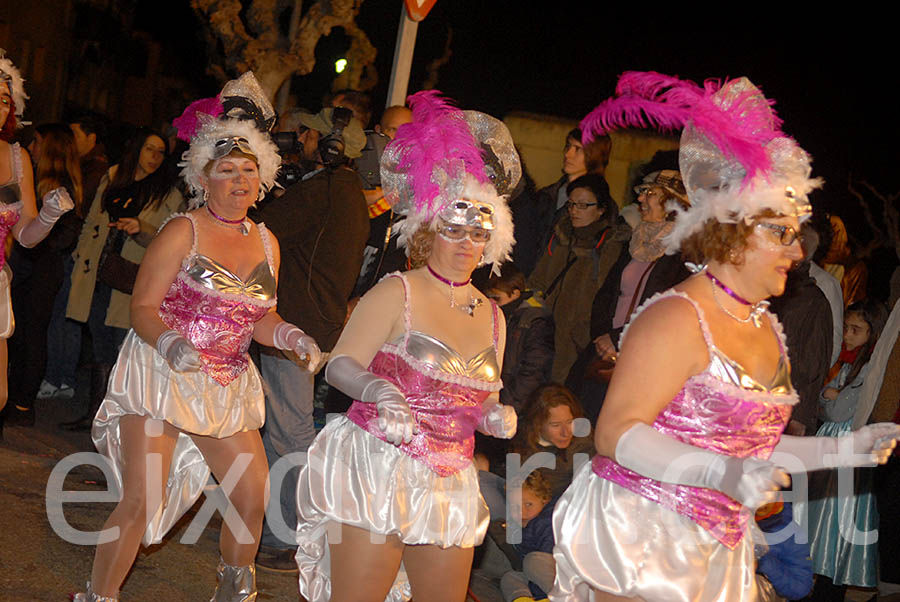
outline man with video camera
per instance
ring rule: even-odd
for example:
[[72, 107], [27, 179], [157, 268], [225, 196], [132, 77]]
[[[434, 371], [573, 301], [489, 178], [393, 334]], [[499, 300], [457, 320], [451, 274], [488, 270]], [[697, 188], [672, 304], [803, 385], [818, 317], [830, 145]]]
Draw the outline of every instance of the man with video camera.
[[[279, 313], [315, 339], [323, 353], [330, 352], [337, 340], [348, 315], [348, 301], [359, 274], [365, 245], [369, 235], [369, 218], [359, 176], [351, 167], [351, 161], [360, 155], [366, 141], [362, 128], [346, 108], [327, 108], [315, 114], [296, 111], [281, 118], [281, 132], [274, 137], [288, 166], [285, 193], [265, 202], [255, 216], [256, 221], [263, 221], [278, 239], [282, 251], [278, 289]], [[266, 422], [261, 432], [270, 468], [280, 458], [294, 452], [305, 452], [315, 436], [313, 417], [314, 375], [302, 368], [293, 353], [262, 347], [260, 353], [261, 374], [266, 384]], [[274, 480], [257, 563], [262, 569], [284, 572], [295, 572], [293, 530], [297, 527], [295, 494], [298, 469], [292, 468], [280, 484]], [[279, 506], [284, 522], [269, 520]]]

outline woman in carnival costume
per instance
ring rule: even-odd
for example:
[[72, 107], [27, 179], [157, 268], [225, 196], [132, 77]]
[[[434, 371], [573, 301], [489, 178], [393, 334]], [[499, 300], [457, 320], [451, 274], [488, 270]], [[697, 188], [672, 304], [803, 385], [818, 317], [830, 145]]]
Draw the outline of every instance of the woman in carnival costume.
[[[46, 193], [43, 197], [40, 211], [36, 207], [32, 165], [27, 151], [13, 140], [17, 129], [26, 125], [22, 120], [27, 97], [24, 87], [24, 80], [12, 61], [5, 56], [5, 51], [0, 48], [0, 241], [5, 241], [10, 233], [23, 247], [31, 248], [43, 240], [60, 217], [75, 206], [65, 187], [59, 187]], [[6, 405], [8, 391], [7, 374], [7, 339], [12, 335], [15, 325], [10, 296], [11, 271], [6, 263], [5, 249], [0, 249], [0, 411]]]
[[[312, 370], [321, 357], [313, 340], [275, 313], [280, 247], [264, 226], [249, 221], [245, 213], [274, 183], [281, 159], [267, 132], [273, 111], [251, 72], [238, 79], [227, 83], [219, 97], [195, 102], [175, 123], [181, 137], [192, 143], [183, 156], [182, 174], [195, 197], [195, 210], [171, 217], [148, 248], [137, 277], [131, 307], [133, 328], [126, 337], [110, 379], [108, 391], [94, 421], [92, 436], [97, 449], [110, 459], [122, 497], [103, 529], [118, 528], [119, 538], [98, 545], [87, 593], [76, 596], [76, 601], [114, 601], [141, 545], [156, 544], [201, 494], [212, 471], [230, 499], [221, 533], [216, 602], [250, 602], [256, 599], [254, 558], [258, 545], [267, 494], [267, 463], [258, 430], [265, 420], [261, 378], [246, 352], [251, 339], [307, 357]], [[154, 470], [147, 469], [149, 454], [157, 454], [161, 461]]]
[[843, 440], [781, 436], [798, 396], [792, 387], [783, 331], [764, 299], [782, 293], [790, 264], [803, 258], [798, 238], [800, 222], [810, 215], [807, 194], [821, 183], [810, 177], [809, 156], [782, 131], [770, 103], [746, 77], [726, 82], [707, 81], [703, 86], [654, 73], [625, 73], [618, 82], [617, 97], [600, 104], [581, 124], [588, 136], [624, 126], [684, 127], [678, 159], [691, 207], [681, 209], [667, 241], [669, 253], [679, 248], [702, 265], [685, 282], [644, 302], [622, 336], [619, 360], [594, 434], [598, 455], [579, 472], [554, 512], [557, 576], [550, 598], [555, 601], [632, 599], [673, 602], [748, 602], [756, 599], [754, 547], [746, 527], [756, 507], [773, 500], [778, 489], [789, 484], [788, 470], [797, 474], [835, 464], [848, 466], [886, 461], [898, 435], [898, 425], [880, 424], [863, 427]]
[[400, 127], [382, 157], [381, 172], [386, 199], [406, 217], [399, 227], [413, 270], [387, 277], [361, 299], [325, 367], [328, 382], [355, 400], [347, 414], [329, 422], [309, 449], [308, 464], [301, 469], [298, 489], [300, 593], [312, 602], [396, 600], [463, 601], [475, 546], [481, 542], [489, 521], [488, 508], [479, 494], [477, 472], [472, 461], [475, 430], [500, 438], [512, 437], [517, 423], [514, 410], [498, 403], [505, 326], [500, 310], [469, 283], [472, 272], [482, 261], [497, 266], [508, 257], [513, 243], [511, 216], [503, 194], [515, 186], [521, 170], [510, 136], [502, 123], [484, 114], [456, 110], [435, 92], [421, 92], [409, 98], [413, 121]]

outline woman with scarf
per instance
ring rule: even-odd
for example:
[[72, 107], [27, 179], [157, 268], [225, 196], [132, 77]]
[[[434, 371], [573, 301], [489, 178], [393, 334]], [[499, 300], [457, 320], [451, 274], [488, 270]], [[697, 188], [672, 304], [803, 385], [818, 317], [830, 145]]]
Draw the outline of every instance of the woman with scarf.
[[614, 365], [621, 333], [633, 311], [646, 299], [673, 286], [690, 275], [679, 253], [666, 255], [664, 238], [673, 230], [676, 213], [669, 205], [674, 204], [682, 209], [687, 209], [689, 205], [680, 173], [676, 170], [665, 169], [649, 173], [635, 189], [640, 209], [641, 220], [633, 232], [628, 246], [622, 253], [594, 298], [591, 316], [591, 344], [586, 347], [570, 372], [566, 384], [579, 398], [589, 420], [595, 422], [607, 390], [608, 380], [588, 367], [603, 363], [610, 367]]
[[567, 212], [557, 224], [552, 236], [528, 282], [530, 288], [542, 294], [555, 322], [555, 354], [551, 375], [553, 382], [563, 382], [581, 350], [590, 343], [589, 334], [590, 310], [592, 300], [614, 266], [631, 234], [630, 227], [618, 218], [618, 208], [610, 194], [608, 185], [602, 175], [586, 174], [572, 181], [567, 188], [568, 193]]

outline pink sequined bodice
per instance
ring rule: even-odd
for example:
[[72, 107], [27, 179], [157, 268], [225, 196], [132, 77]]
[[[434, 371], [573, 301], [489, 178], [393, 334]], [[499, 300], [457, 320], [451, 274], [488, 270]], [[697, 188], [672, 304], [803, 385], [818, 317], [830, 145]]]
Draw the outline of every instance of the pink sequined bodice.
[[[423, 333], [407, 330], [403, 338], [395, 343], [385, 344], [368, 366], [371, 372], [392, 382], [404, 393], [419, 430], [410, 443], [399, 445], [400, 450], [427, 465], [440, 476], [449, 476], [471, 465], [474, 446], [474, 431], [482, 415], [482, 404], [489, 395], [502, 387], [496, 353], [499, 314], [496, 305], [492, 304], [494, 329], [492, 345], [468, 361], [463, 360], [457, 353], [436, 339]], [[375, 404], [354, 401], [347, 414], [349, 419], [375, 437], [386, 441], [383, 431], [379, 430]], [[404, 284], [408, 293], [408, 283], [404, 280]]]
[[203, 365], [202, 370], [224, 387], [247, 370], [249, 359], [247, 352], [252, 338], [254, 324], [276, 305], [276, 283], [271, 271], [271, 261], [267, 235], [264, 225], [260, 224], [259, 229], [266, 249], [267, 261], [260, 263], [245, 282], [210, 258], [192, 251], [184, 261], [182, 267], [160, 306], [159, 315], [165, 324], [186, 338], [199, 352]]
[[[0, 205], [0, 232], [0, 240], [5, 241], [13, 227], [18, 221], [20, 217], [19, 209]], [[5, 250], [0, 250], [0, 269], [4, 266], [6, 261]]]
[[[751, 456], [767, 459], [780, 439], [781, 434], [789, 419], [797, 397], [790, 385], [781, 327], [770, 314], [776, 333], [781, 341], [782, 355], [776, 380], [768, 387], [749, 383], [747, 374], [739, 374], [741, 368], [722, 354], [712, 343], [699, 307], [685, 295], [679, 294], [693, 303], [698, 312], [710, 354], [710, 365], [702, 372], [688, 379], [682, 389], [657, 417], [652, 426], [660, 432], [690, 445], [726, 455], [743, 458]], [[731, 549], [735, 548], [741, 540], [749, 514], [738, 501], [716, 490], [664, 483], [641, 475], [621, 466], [609, 457], [597, 455], [592, 462], [593, 471], [598, 475], [688, 517], [711, 533], [716, 539]], [[648, 300], [644, 308], [662, 297], [658, 295]]]
[[[0, 241], [5, 241], [14, 225], [19, 221], [22, 207], [21, 194], [19, 183], [22, 178], [21, 151], [17, 142], [10, 146], [10, 163], [12, 178], [6, 183], [0, 186]], [[5, 251], [0, 249], [0, 268], [4, 267], [6, 260]]]

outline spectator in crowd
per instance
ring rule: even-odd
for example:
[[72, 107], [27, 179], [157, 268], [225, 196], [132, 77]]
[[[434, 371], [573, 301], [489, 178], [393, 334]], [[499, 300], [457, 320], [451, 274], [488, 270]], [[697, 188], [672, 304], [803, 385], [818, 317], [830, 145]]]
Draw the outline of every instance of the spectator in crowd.
[[535, 195], [520, 196], [511, 206], [514, 216], [516, 244], [513, 256], [514, 262], [527, 277], [532, 273], [548, 241], [554, 232], [555, 226], [566, 213], [568, 197], [568, 185], [585, 174], [594, 174], [604, 176], [612, 148], [611, 139], [604, 135], [597, 136], [590, 143], [582, 144], [582, 130], [575, 128], [567, 134], [564, 147], [562, 175], [558, 181], [542, 189]]
[[146, 128], [140, 128], [129, 140], [119, 163], [111, 167], [101, 180], [95, 199], [85, 220], [73, 257], [72, 284], [65, 317], [87, 324], [91, 337], [93, 354], [87, 408], [79, 417], [62, 425], [67, 430], [88, 431], [105, 393], [110, 371], [130, 325], [131, 292], [139, 263], [157, 230], [166, 218], [183, 207], [183, 198], [166, 172], [160, 168], [168, 152], [164, 137]]
[[[9, 234], [24, 247], [33, 247], [43, 240], [60, 217], [73, 208], [74, 204], [63, 186], [45, 193], [39, 213], [36, 204], [32, 166], [27, 151], [12, 141], [17, 128], [21, 126], [27, 96], [24, 87], [24, 80], [11, 60], [5, 57], [5, 52], [0, 48], [0, 240], [6, 241]], [[6, 406], [8, 393], [7, 372], [7, 339], [12, 335], [15, 323], [11, 304], [10, 287], [12, 277], [10, 269], [6, 263], [6, 246], [0, 250], [0, 411]]]
[[364, 92], [351, 89], [343, 89], [334, 93], [329, 106], [333, 108], [338, 107], [343, 107], [351, 110], [353, 116], [364, 130], [367, 128], [371, 119], [373, 110], [371, 97]]
[[[330, 352], [336, 343], [348, 316], [348, 301], [360, 271], [365, 243], [369, 233], [369, 220], [359, 178], [347, 163], [360, 155], [365, 139], [357, 119], [351, 119], [340, 135], [333, 134], [335, 109], [327, 108], [316, 114], [298, 113], [299, 138], [303, 145], [304, 160], [316, 167], [300, 181], [289, 187], [280, 197], [269, 200], [256, 215], [278, 237], [281, 247], [281, 273], [279, 291], [279, 312], [314, 338], [323, 352]], [[261, 433], [270, 468], [280, 459], [294, 452], [305, 452], [316, 435], [313, 416], [314, 375], [304, 368], [293, 353], [266, 347], [260, 350], [261, 373], [266, 385], [266, 422]], [[296, 498], [297, 466], [286, 474], [279, 490], [272, 493], [269, 514], [280, 512], [290, 532], [279, 531], [269, 520], [265, 521], [257, 563], [261, 568], [276, 571], [297, 571], [293, 558], [296, 548], [292, 534], [297, 522]], [[337, 143], [343, 147], [338, 159], [328, 158], [327, 153]]]
[[[808, 503], [808, 519], [814, 572], [818, 575], [811, 599], [820, 602], [842, 599], [848, 585], [871, 588], [877, 586], [877, 544], [854, 541], [850, 535], [856, 530], [863, 533], [878, 529], [878, 519], [872, 487], [874, 475], [872, 469], [859, 469], [854, 476], [854, 495], [848, 497], [839, 490], [838, 478], [849, 478], [846, 474], [840, 477], [837, 470], [831, 472], [824, 490]], [[816, 437], [845, 437], [852, 431], [855, 415], [860, 402], [861, 388], [869, 373], [869, 361], [886, 319], [886, 312], [879, 302], [867, 300], [850, 305], [845, 313], [844, 338], [840, 357], [828, 374], [827, 383], [820, 396], [821, 411], [824, 423], [817, 432]]]
[[[70, 253], [66, 252], [64, 260], [63, 280], [56, 295], [48, 328], [47, 347], [54, 351], [48, 355], [46, 372], [37, 395], [39, 399], [55, 397], [69, 399], [73, 397], [77, 366], [81, 350], [82, 325], [65, 317], [68, 299], [71, 288], [71, 275], [75, 264]], [[77, 118], [69, 124], [75, 139], [82, 176], [82, 189], [83, 201], [78, 212], [83, 224], [83, 218], [89, 213], [101, 180], [108, 168], [108, 161], [105, 154], [103, 141], [106, 129], [103, 121], [97, 116], [86, 114]]]
[[[900, 424], [900, 335], [900, 302], [896, 302], [871, 355], [868, 374], [860, 388], [859, 401], [853, 423], [854, 428], [868, 423], [891, 422]], [[879, 596], [895, 596], [900, 593], [900, 565], [897, 561], [900, 556], [900, 538], [893, 536], [900, 532], [900, 452], [896, 450], [887, 465], [875, 473], [874, 487], [880, 524], [878, 543], [879, 573]]]
[[401, 105], [395, 105], [385, 109], [379, 123], [375, 125], [375, 131], [386, 136], [392, 140], [395, 136], [399, 126], [412, 120], [412, 113], [408, 107]]
[[14, 275], [11, 287], [13, 307], [18, 327], [9, 341], [10, 355], [10, 393], [12, 401], [6, 423], [33, 425], [35, 419], [34, 404], [47, 361], [47, 332], [54, 301], [64, 277], [64, 257], [72, 251], [81, 228], [82, 183], [74, 135], [66, 124], [52, 123], [38, 126], [35, 133], [41, 137], [40, 154], [36, 159], [35, 185], [38, 199], [57, 188], [64, 188], [76, 207], [61, 217], [46, 238], [33, 248], [26, 248], [18, 244], [14, 247], [9, 260]]
[[[761, 507], [755, 512], [755, 519], [760, 529], [765, 535], [766, 552], [757, 559], [757, 582], [759, 593], [758, 602], [782, 602], [804, 598], [813, 587], [813, 574], [809, 543], [799, 543], [797, 535], [800, 531], [800, 526], [793, 518], [793, 511], [791, 503], [779, 500]], [[786, 529], [792, 529], [793, 533], [785, 539], [783, 535]]]
[[610, 270], [614, 267], [631, 236], [631, 228], [618, 219], [618, 207], [609, 192], [609, 188], [603, 176], [591, 173], [574, 180], [568, 184], [567, 212], [557, 224], [551, 237], [528, 281], [529, 287], [542, 295], [554, 318], [555, 330], [555, 355], [552, 370], [552, 381], [560, 383], [564, 382], [580, 351], [590, 343], [590, 319], [591, 305], [597, 292], [605, 282]]
[[[827, 300], [832, 314], [832, 345], [829, 366], [836, 362], [840, 353], [843, 336], [843, 316], [844, 308], [843, 297], [840, 282], [832, 275], [821, 267], [818, 263], [827, 251], [827, 247], [823, 246], [823, 242], [830, 246], [831, 234], [830, 223], [826, 214], [820, 215], [816, 214], [809, 222], [802, 224], [803, 243], [809, 263], [809, 273]], [[823, 233], [827, 234], [827, 238], [823, 239]]]
[[[108, 168], [108, 163], [103, 142], [106, 132], [105, 124], [98, 116], [85, 114], [78, 117], [69, 124], [75, 138], [83, 180], [85, 200], [89, 202], [93, 202], [98, 187], [103, 176]], [[82, 208], [82, 212], [85, 216], [89, 212], [91, 207], [85, 204]]]
[[540, 298], [527, 288], [524, 275], [510, 262], [501, 267], [501, 274], [492, 276], [485, 294], [501, 307], [507, 322], [507, 336], [502, 375], [504, 386], [500, 393], [501, 403], [513, 406], [518, 413], [523, 410], [526, 402], [541, 385], [549, 382], [554, 353], [554, 329], [552, 316], [548, 313]]
[[[399, 230], [396, 226], [400, 218], [392, 209], [384, 197], [381, 186], [376, 186], [370, 190], [364, 190], [370, 221], [370, 235], [365, 248], [363, 264], [353, 296], [360, 297], [379, 281], [387, 273], [407, 269], [407, 259], [404, 250], [398, 247]], [[411, 121], [412, 117], [409, 109], [404, 106], [394, 106], [385, 110], [380, 123], [375, 126], [375, 131], [386, 137], [381, 140], [393, 140], [399, 126]], [[367, 151], [373, 135], [367, 135]], [[373, 146], [383, 148], [380, 143]]]
[[555, 505], [550, 485], [540, 472], [532, 472], [521, 484], [521, 501], [510, 510], [512, 520], [518, 522], [521, 529], [521, 543], [511, 544], [515, 554], [514, 570], [508, 572], [501, 577], [501, 591], [506, 602], [533, 602], [537, 600], [545, 600], [555, 578], [555, 563], [552, 555], [554, 543], [552, 524], [552, 514]]
[[865, 298], [868, 279], [868, 269], [864, 261], [854, 256], [846, 227], [842, 219], [835, 215], [830, 215], [832, 233], [831, 244], [822, 260], [822, 266], [831, 274], [840, 281], [842, 290], [845, 307]]
[[[810, 274], [815, 239], [803, 237], [801, 243], [805, 258], [796, 262], [789, 272], [783, 294], [771, 299], [770, 310], [777, 315], [786, 337], [791, 369], [791, 383], [799, 398], [799, 402], [795, 405], [785, 433], [796, 436], [813, 435], [817, 428], [819, 396], [829, 370], [832, 344], [832, 311], [827, 299]], [[801, 232], [814, 231], [803, 227]]]
[[632, 233], [629, 246], [623, 246], [621, 254], [593, 299], [590, 324], [591, 344], [584, 348], [569, 374], [566, 383], [580, 400], [591, 423], [595, 423], [603, 401], [618, 351], [619, 337], [632, 312], [648, 298], [671, 287], [685, 279], [689, 274], [679, 253], [666, 255], [664, 239], [673, 229], [676, 213], [671, 205], [686, 209], [689, 205], [680, 174], [677, 170], [665, 169], [649, 173], [635, 189], [640, 209], [640, 221]]

